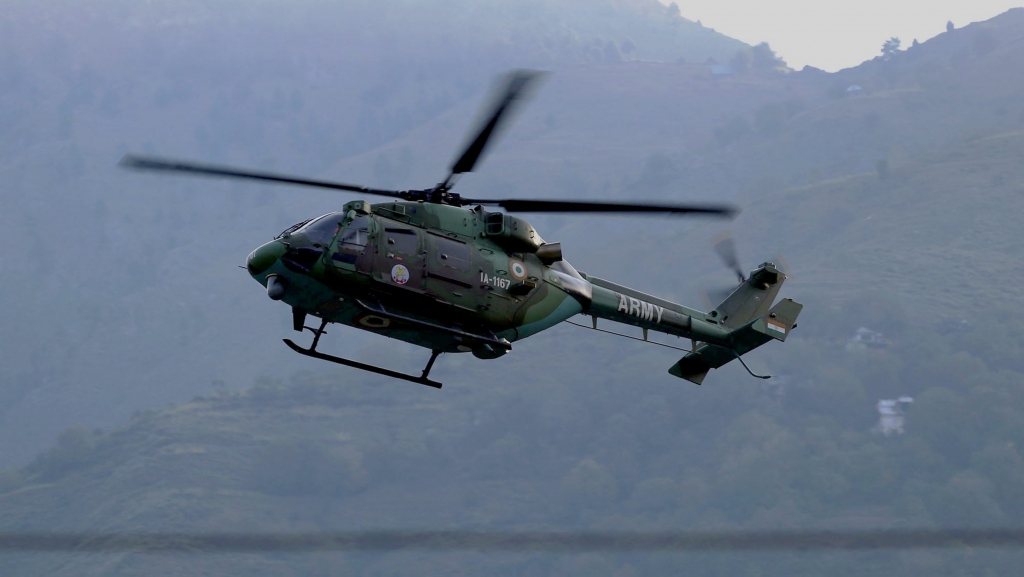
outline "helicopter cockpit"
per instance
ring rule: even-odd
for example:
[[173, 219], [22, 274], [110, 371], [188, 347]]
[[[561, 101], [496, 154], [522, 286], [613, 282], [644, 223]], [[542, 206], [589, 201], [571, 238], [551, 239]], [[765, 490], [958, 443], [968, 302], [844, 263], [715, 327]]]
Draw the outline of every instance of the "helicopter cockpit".
[[371, 220], [369, 216], [348, 211], [349, 212], [333, 212], [293, 225], [278, 235], [275, 239], [283, 239], [297, 234], [305, 238], [306, 244], [291, 249], [287, 260], [301, 271], [308, 272], [317, 258], [325, 252], [333, 250], [332, 260], [341, 265], [354, 265], [359, 256], [363, 254], [365, 248], [369, 241], [371, 228]]
[[324, 247], [329, 246], [334, 237], [337, 233], [345, 218], [345, 213], [341, 212], [332, 212], [316, 218], [307, 220], [290, 227], [277, 236], [276, 238], [280, 238], [288, 236], [298, 233], [304, 234], [311, 244]]
[[[308, 275], [316, 263], [329, 248], [334, 238], [344, 223], [346, 212], [333, 212], [293, 225], [274, 238], [280, 240], [287, 248], [286, 254], [281, 257], [282, 263], [291, 270]], [[290, 237], [295, 234], [299, 235], [300, 243], [295, 245]]]

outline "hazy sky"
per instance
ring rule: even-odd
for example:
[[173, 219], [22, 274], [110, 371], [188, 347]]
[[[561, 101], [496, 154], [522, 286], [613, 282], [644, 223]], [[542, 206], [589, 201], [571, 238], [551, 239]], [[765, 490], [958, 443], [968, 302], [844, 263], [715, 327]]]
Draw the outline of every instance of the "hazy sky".
[[[683, 16], [730, 36], [751, 44], [765, 41], [795, 69], [808, 65], [830, 71], [854, 66], [879, 54], [883, 42], [890, 37], [900, 37], [904, 47], [909, 46], [915, 38], [922, 42], [944, 31], [947, 21], [951, 20], [958, 28], [971, 22], [987, 20], [1013, 7], [1024, 4], [1022, 0], [987, 0], [926, 2], [903, 0], [866, 0], [835, 2], [817, 0], [735, 1], [709, 0], [676, 0]], [[673, 0], [661, 0], [667, 5]]]

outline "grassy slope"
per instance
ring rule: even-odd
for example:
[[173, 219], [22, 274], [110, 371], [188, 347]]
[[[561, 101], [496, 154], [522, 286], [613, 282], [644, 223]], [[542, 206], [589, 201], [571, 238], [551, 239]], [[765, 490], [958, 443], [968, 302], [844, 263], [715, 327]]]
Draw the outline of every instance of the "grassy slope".
[[884, 180], [874, 173], [851, 176], [756, 199], [748, 209], [762, 221], [743, 233], [747, 239], [778, 238], [776, 226], [785, 231], [785, 240], [778, 243], [780, 249], [800, 260], [801, 282], [814, 290], [834, 292], [841, 297], [852, 287], [877, 286], [901, 296], [917, 316], [947, 320], [982, 319], [995, 310], [1013, 311], [1013, 280], [1024, 271], [1018, 257], [1024, 249], [1024, 240], [1015, 230], [1024, 215], [1020, 200], [1024, 178], [1024, 132], [1016, 131], [976, 139], [910, 163], [896, 165]]

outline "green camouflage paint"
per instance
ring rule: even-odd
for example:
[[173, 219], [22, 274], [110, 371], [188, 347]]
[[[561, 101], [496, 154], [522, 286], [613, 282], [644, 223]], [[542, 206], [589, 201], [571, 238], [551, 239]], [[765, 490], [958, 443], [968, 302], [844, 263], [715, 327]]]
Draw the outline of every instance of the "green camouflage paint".
[[248, 260], [249, 271], [260, 284], [284, 284], [281, 300], [298, 310], [320, 318], [444, 352], [471, 352], [482, 359], [503, 356], [511, 346], [497, 347], [494, 341], [509, 343], [533, 335], [581, 313], [616, 322], [692, 340], [697, 348], [670, 369], [671, 373], [699, 384], [710, 368], [716, 368], [770, 340], [782, 340], [794, 326], [801, 305], [785, 300], [767, 314], [786, 276], [771, 264], [763, 264], [715, 310], [705, 313], [612, 282], [578, 272], [558, 257], [544, 261], [535, 253], [546, 243], [524, 219], [482, 209], [421, 202], [368, 203], [354, 200], [341, 210], [307, 222], [253, 251]]

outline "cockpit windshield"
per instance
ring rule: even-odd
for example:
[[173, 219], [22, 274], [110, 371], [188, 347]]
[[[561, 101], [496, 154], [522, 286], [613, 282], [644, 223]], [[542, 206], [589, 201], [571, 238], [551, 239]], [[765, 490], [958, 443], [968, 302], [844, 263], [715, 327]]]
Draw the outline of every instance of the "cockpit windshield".
[[345, 218], [345, 213], [339, 212], [335, 212], [320, 217], [311, 222], [298, 231], [306, 235], [307, 239], [314, 244], [322, 246], [329, 246]]
[[280, 234], [277, 238], [296, 233], [301, 233], [305, 235], [312, 244], [326, 246], [330, 244], [344, 219], [346, 213], [340, 212], [333, 212], [317, 218], [308, 220], [290, 227]]
[[289, 227], [273, 238], [279, 239], [289, 235], [295, 232], [303, 226], [310, 222], [313, 219], [309, 219], [293, 225]]

